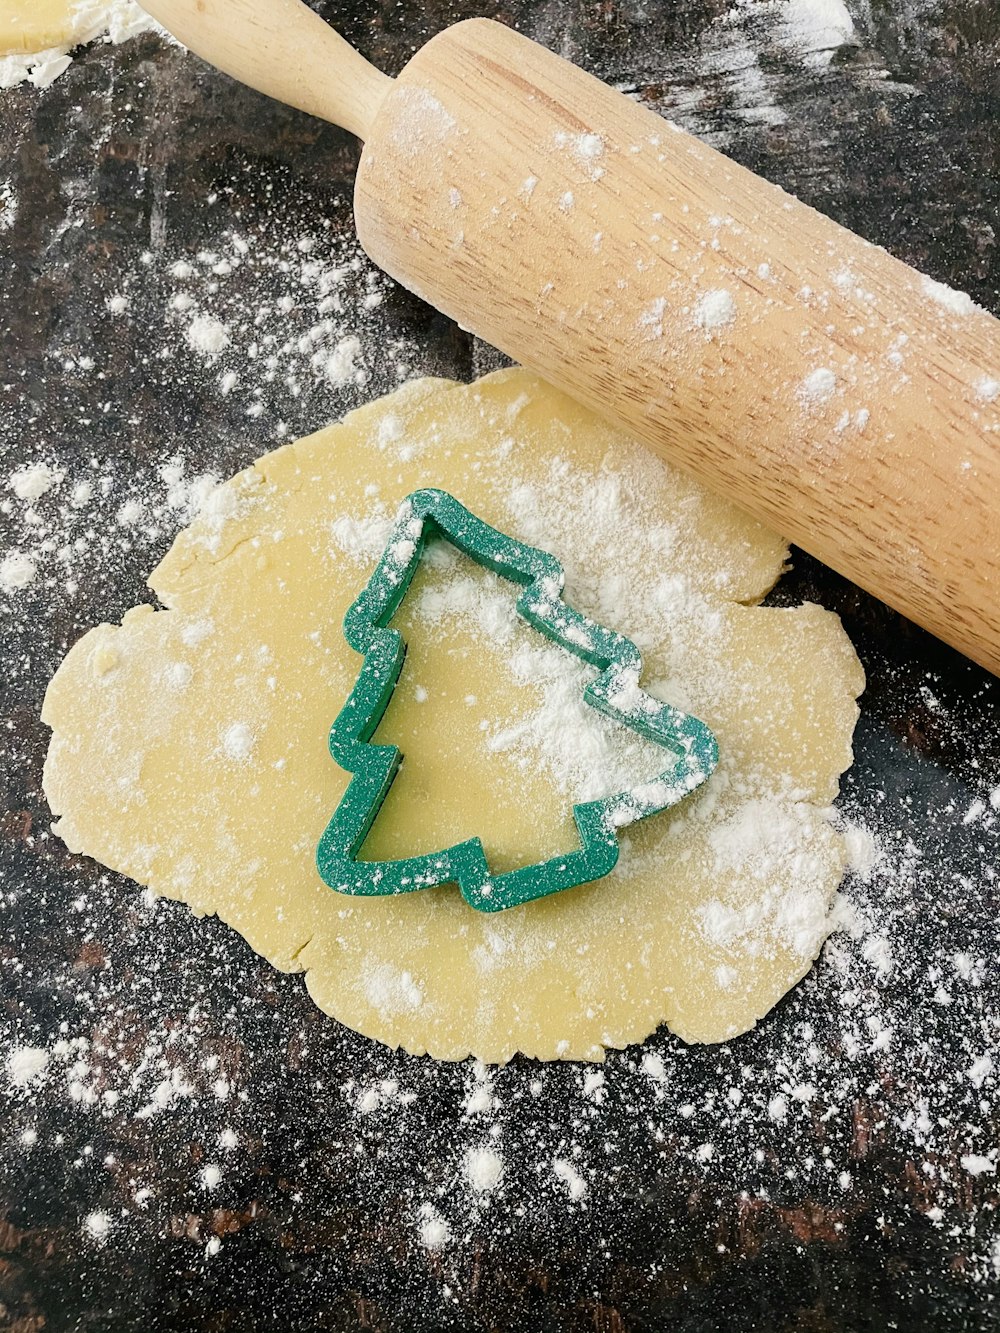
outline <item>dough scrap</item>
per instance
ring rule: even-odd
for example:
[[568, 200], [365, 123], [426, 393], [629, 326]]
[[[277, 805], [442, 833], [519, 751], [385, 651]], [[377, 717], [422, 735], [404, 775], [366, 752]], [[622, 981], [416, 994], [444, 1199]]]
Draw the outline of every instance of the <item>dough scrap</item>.
[[68, 51], [103, 36], [115, 44], [158, 26], [133, 0], [0, 0], [0, 88], [7, 88], [25, 80], [45, 88], [71, 64]]
[[31, 54], [61, 45], [73, 37], [73, 0], [0, 0], [0, 55], [17, 53]]
[[[837, 616], [817, 606], [757, 607], [785, 565], [784, 542], [531, 374], [509, 369], [469, 385], [418, 380], [312, 436], [275, 451], [214, 491], [199, 517], [181, 533], [148, 582], [166, 610], [141, 606], [85, 635], [70, 651], [47, 691], [42, 718], [53, 728], [43, 785], [65, 844], [202, 913], [216, 913], [280, 970], [303, 970], [314, 1002], [342, 1022], [388, 1045], [445, 1059], [602, 1058], [605, 1050], [640, 1041], [664, 1021], [687, 1041], [718, 1042], [750, 1029], [809, 968], [828, 932], [845, 849], [828, 810], [848, 765], [863, 671]], [[315, 846], [348, 780], [327, 754], [328, 728], [355, 679], [360, 660], [343, 642], [341, 616], [370, 573], [400, 499], [421, 486], [443, 486], [495, 526], [554, 552], [566, 567], [566, 600], [635, 640], [645, 655], [644, 688], [706, 720], [720, 741], [720, 767], [703, 789], [679, 807], [625, 831], [618, 868], [608, 878], [492, 917], [471, 911], [452, 885], [389, 899], [350, 899], [325, 888], [314, 869]], [[497, 870], [573, 846], [570, 804], [656, 756], [579, 701], [589, 669], [515, 619], [510, 585], [443, 548], [425, 560], [395, 621], [409, 644], [401, 681], [375, 739], [399, 744], [405, 761], [364, 849], [374, 857], [410, 854], [479, 834]]]

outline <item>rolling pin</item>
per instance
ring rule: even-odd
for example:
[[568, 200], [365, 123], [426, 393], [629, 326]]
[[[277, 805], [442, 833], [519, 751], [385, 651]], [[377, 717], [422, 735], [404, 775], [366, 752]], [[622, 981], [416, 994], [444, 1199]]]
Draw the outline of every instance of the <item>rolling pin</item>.
[[188, 48], [259, 91], [339, 125], [365, 140], [354, 190], [357, 233], [369, 257], [403, 286], [594, 410], [856, 583], [997, 674], [1000, 665], [1000, 324], [963, 294], [922, 275], [551, 52], [494, 21], [463, 21], [433, 37], [393, 80], [376, 70], [300, 0], [140, 0], [144, 7]]

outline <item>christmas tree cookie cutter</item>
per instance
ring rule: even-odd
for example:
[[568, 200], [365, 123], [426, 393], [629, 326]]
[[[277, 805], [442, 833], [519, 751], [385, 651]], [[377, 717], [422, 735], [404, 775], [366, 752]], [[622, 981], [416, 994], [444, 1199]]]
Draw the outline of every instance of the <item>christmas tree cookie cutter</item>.
[[[564, 570], [554, 556], [514, 539], [480, 519], [446, 491], [430, 488], [413, 492], [402, 504], [384, 551], [368, 583], [346, 613], [342, 628], [349, 645], [365, 657], [357, 682], [331, 728], [329, 743], [333, 759], [353, 776], [317, 847], [317, 870], [326, 884], [341, 893], [365, 896], [391, 895], [456, 883], [466, 901], [479, 911], [496, 912], [597, 879], [612, 871], [619, 856], [618, 830], [677, 804], [709, 778], [719, 758], [716, 738], [705, 723], [647, 694], [638, 686], [643, 662], [633, 641], [590, 620], [562, 601]], [[481, 840], [477, 836], [439, 851], [391, 861], [364, 861], [357, 858], [403, 760], [397, 746], [371, 743], [401, 674], [406, 648], [401, 633], [388, 625], [405, 596], [428, 541], [442, 537], [479, 564], [522, 587], [515, 606], [520, 616], [547, 638], [601, 671], [583, 692], [586, 703], [672, 753], [671, 765], [656, 778], [611, 796], [574, 805], [573, 812], [581, 848], [497, 875], [491, 874]]]

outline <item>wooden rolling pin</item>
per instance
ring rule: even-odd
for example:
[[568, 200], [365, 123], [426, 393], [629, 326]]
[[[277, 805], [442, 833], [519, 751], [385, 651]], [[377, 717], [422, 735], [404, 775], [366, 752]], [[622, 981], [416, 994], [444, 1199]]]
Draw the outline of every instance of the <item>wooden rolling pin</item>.
[[299, 0], [140, 0], [146, 9], [192, 50], [258, 90], [336, 123], [365, 139], [355, 190], [356, 224], [364, 250], [391, 276], [460, 323], [643, 440], [664, 456], [993, 672], [1000, 672], [1000, 324], [964, 295], [921, 275], [535, 43], [486, 19], [462, 22], [435, 36], [393, 81], [374, 69]]

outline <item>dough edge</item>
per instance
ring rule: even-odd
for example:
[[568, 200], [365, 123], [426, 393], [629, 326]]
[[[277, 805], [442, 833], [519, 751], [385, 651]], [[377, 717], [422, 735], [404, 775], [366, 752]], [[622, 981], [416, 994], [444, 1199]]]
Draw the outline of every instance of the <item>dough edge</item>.
[[[531, 1043], [513, 1037], [488, 1051], [462, 1042], [420, 1042], [395, 1040], [390, 1027], [378, 1033], [351, 1021], [324, 993], [330, 981], [322, 966], [313, 962], [312, 936], [292, 948], [262, 948], [251, 921], [239, 920], [239, 913], [216, 908], [208, 910], [242, 935], [254, 949], [279, 970], [287, 973], [304, 972], [308, 991], [320, 1010], [392, 1048], [402, 1048], [415, 1055], [429, 1054], [441, 1060], [459, 1060], [473, 1054], [489, 1063], [504, 1063], [518, 1053], [545, 1059], [557, 1058], [603, 1060], [605, 1049], [619, 1049], [640, 1041], [663, 1022], [689, 1043], [704, 1040], [664, 1003], [658, 1019], [637, 1012], [633, 1021], [585, 1051], [576, 1050], [562, 1057], [547, 1050], [530, 1050]], [[169, 606], [164, 612], [145, 605], [134, 608], [123, 617], [123, 626], [142, 616], [172, 615], [169, 605], [180, 585], [197, 583], [200, 571], [210, 578], [211, 566], [231, 553], [224, 547], [208, 558], [186, 552], [180, 536], [150, 576], [149, 584]], [[808, 602], [800, 607], [771, 609], [781, 615], [823, 624], [827, 649], [841, 656], [844, 699], [856, 700], [864, 686], [863, 671], [837, 615]], [[49, 685], [41, 717], [54, 731], [43, 784], [57, 816], [54, 768], [60, 734], [59, 710], [53, 685]], [[265, 480], [275, 457], [326, 435], [335, 426], [269, 453], [225, 484], [255, 486]], [[398, 392], [413, 401], [450, 388], [467, 388], [448, 380], [415, 381]], [[88, 839], [74, 827], [72, 812], [63, 812], [58, 831], [72, 851], [86, 853]], [[94, 645], [93, 637], [117, 627], [97, 626], [81, 638], [68, 653], [60, 674], [75, 654], [89, 653]], [[349, 414], [339, 426], [350, 426], [388, 400], [380, 399]], [[821, 941], [786, 989], [791, 989], [811, 968], [823, 945]], [[476, 383], [485, 384], [512, 377], [527, 377], [525, 371], [502, 371]], [[741, 1031], [750, 1031], [771, 1008], [774, 1002], [749, 1017]], [[848, 734], [840, 773], [850, 766], [853, 754]], [[162, 895], [185, 901], [183, 894], [166, 891]], [[829, 890], [829, 904], [834, 900], [838, 886], [835, 882]], [[192, 911], [204, 915], [193, 894]], [[728, 1040], [741, 1034], [735, 1031], [718, 1040]], [[852, 715], [855, 722], [859, 712], [855, 701]], [[780, 578], [780, 567], [769, 587]], [[817, 812], [824, 808], [817, 802], [812, 803]], [[769, 590], [763, 586], [758, 592], [761, 597]], [[756, 595], [745, 604], [754, 607]]]

